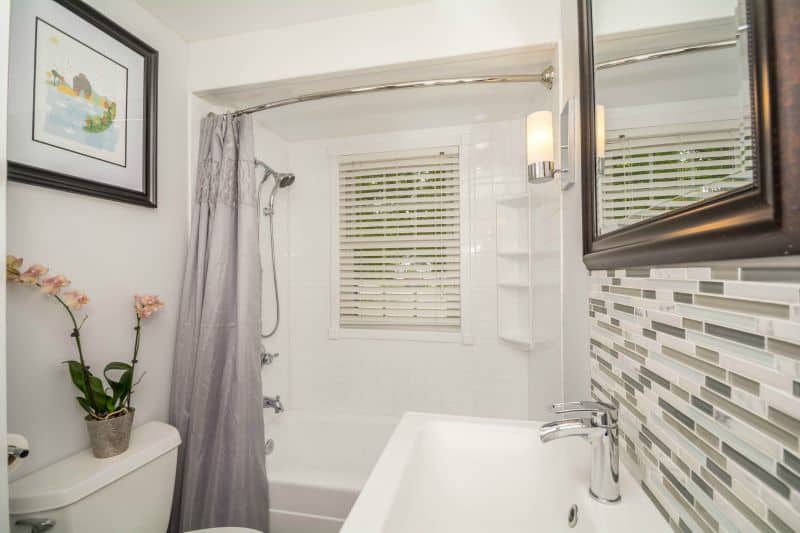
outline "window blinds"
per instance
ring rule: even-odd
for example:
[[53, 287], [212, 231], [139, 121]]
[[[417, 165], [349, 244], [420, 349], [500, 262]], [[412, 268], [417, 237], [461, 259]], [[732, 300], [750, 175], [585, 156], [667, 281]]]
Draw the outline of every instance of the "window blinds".
[[458, 146], [398, 152], [351, 155], [339, 157], [339, 319], [341, 327], [422, 329], [457, 331], [460, 327], [460, 183]]
[[741, 129], [734, 125], [728, 127], [679, 132], [638, 135], [620, 131], [609, 132], [603, 171], [598, 180], [599, 218], [601, 233], [606, 233], [631, 224], [752, 183], [752, 160], [751, 139], [741, 134]]

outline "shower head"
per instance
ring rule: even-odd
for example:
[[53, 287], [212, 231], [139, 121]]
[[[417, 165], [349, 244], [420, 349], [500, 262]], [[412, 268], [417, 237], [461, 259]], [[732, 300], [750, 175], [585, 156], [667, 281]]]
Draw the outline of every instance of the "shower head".
[[276, 193], [279, 188], [286, 188], [292, 185], [295, 180], [295, 175], [292, 173], [284, 173], [276, 171], [262, 161], [255, 159], [256, 166], [264, 168], [264, 175], [259, 186], [259, 197], [263, 186], [271, 176], [275, 179], [275, 183], [270, 194], [268, 205], [268, 207], [264, 208], [264, 214], [270, 216], [274, 213], [274, 205]]
[[275, 179], [275, 184], [271, 192], [269, 200], [268, 209], [268, 214], [274, 213], [274, 204], [276, 193], [279, 188], [286, 188], [293, 184], [295, 177], [293, 173], [281, 173], [273, 172], [273, 176]]
[[294, 183], [295, 179], [295, 175], [292, 173], [281, 173], [276, 175], [276, 179], [280, 188], [284, 188], [288, 187]]

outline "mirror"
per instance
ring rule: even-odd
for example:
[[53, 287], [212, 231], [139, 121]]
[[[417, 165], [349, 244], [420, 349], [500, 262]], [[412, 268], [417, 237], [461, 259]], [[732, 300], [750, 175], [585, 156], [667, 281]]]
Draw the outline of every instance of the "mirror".
[[791, 112], [790, 101], [780, 102], [775, 87], [779, 74], [794, 76], [797, 69], [788, 63], [792, 43], [777, 37], [781, 22], [772, 19], [772, 11], [794, 9], [772, 0], [579, 0], [581, 158], [584, 238], [584, 261], [591, 269], [798, 253], [794, 228], [799, 222], [796, 208], [787, 200], [798, 188], [779, 173], [779, 108]]
[[740, 188], [753, 186], [751, 108], [749, 78], [747, 18], [743, 0], [686, 1], [668, 2], [661, 0], [592, 0], [595, 83], [596, 126], [598, 131], [596, 180], [597, 230], [601, 235]]

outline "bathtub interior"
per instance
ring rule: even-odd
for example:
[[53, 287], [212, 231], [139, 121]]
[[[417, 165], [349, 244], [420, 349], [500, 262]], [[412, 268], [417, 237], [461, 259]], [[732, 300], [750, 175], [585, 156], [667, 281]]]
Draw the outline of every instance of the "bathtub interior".
[[273, 439], [274, 449], [266, 458], [270, 492], [271, 533], [333, 533], [339, 530], [396, 426], [399, 418], [387, 416], [380, 417], [289, 410], [278, 415], [265, 414], [266, 439]]

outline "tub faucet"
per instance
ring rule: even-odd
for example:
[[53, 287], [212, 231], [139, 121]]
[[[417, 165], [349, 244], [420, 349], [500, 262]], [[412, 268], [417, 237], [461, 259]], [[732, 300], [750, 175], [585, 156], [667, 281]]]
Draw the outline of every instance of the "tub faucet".
[[590, 443], [592, 450], [591, 472], [589, 493], [595, 499], [603, 503], [615, 503], [620, 501], [619, 484], [619, 463], [618, 408], [605, 402], [593, 401], [580, 401], [552, 405], [552, 411], [557, 414], [576, 413], [576, 417], [548, 423], [543, 425], [540, 430], [540, 440], [545, 443], [567, 437], [583, 437]]
[[277, 415], [285, 410], [284, 409], [279, 395], [276, 395], [274, 398], [267, 396], [264, 397], [263, 402], [263, 408], [272, 408]]

